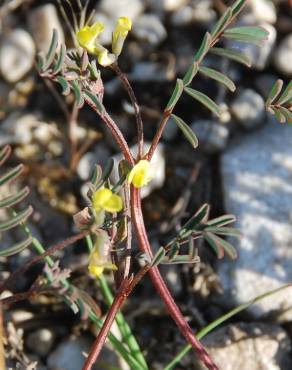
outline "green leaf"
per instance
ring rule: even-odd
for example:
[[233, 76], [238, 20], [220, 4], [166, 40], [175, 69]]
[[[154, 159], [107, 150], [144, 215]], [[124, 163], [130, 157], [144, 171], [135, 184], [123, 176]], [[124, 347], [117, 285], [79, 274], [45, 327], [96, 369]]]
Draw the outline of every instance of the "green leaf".
[[29, 207], [19, 213], [8, 220], [1, 222], [0, 223], [0, 231], [4, 231], [9, 230], [22, 223], [30, 216], [33, 211], [32, 207], [30, 205]]
[[74, 80], [72, 83], [72, 88], [75, 98], [76, 103], [78, 108], [82, 108], [82, 107], [84, 104], [84, 99], [77, 81]]
[[66, 54], [66, 46], [63, 44], [62, 43], [60, 50], [60, 54], [59, 52], [58, 58], [54, 67], [53, 72], [55, 74], [59, 73], [61, 70], [62, 69]]
[[207, 67], [202, 66], [199, 68], [199, 72], [200, 72], [206, 76], [219, 82], [226, 86], [230, 91], [234, 92], [236, 88], [236, 87], [232, 80], [226, 76], [222, 73], [215, 70]]
[[44, 66], [46, 62], [45, 56], [44, 53], [40, 52], [37, 56], [37, 58], [36, 65], [39, 72], [43, 72], [44, 70]]
[[33, 239], [32, 237], [28, 237], [27, 239], [14, 245], [11, 247], [1, 250], [0, 251], [0, 257], [8, 257], [16, 254], [19, 253], [26, 248], [31, 244]]
[[222, 259], [224, 256], [224, 249], [220, 243], [215, 239], [213, 234], [211, 233], [204, 233], [204, 238], [205, 240], [211, 247], [215, 252], [218, 258], [218, 259]]
[[[230, 243], [214, 234], [209, 232], [205, 232], [207, 233], [204, 233], [204, 238], [208, 241], [211, 246], [210, 241], [212, 239], [213, 249], [215, 244], [219, 253], [218, 256], [218, 258], [222, 258], [224, 256], [224, 252], [232, 259], [236, 259], [237, 257], [237, 252], [235, 248]], [[223, 250], [223, 256], [222, 253], [222, 248]]]
[[223, 35], [225, 38], [237, 40], [238, 41], [250, 43], [258, 45], [259, 44], [266, 39], [267, 39], [269, 34], [264, 28], [260, 27], [252, 27], [248, 26], [246, 27], [240, 27], [230, 28], [225, 31]]
[[0, 178], [0, 186], [13, 181], [22, 173], [24, 166], [21, 164], [19, 165], [7, 172], [3, 175]]
[[292, 79], [289, 84], [287, 86], [283, 93], [277, 102], [277, 105], [282, 105], [288, 102], [292, 97]]
[[104, 170], [102, 177], [103, 182], [107, 181], [111, 174], [114, 166], [114, 160], [111, 158], [109, 159], [108, 160]]
[[220, 109], [218, 105], [211, 99], [206, 95], [194, 89], [187, 87], [185, 87], [185, 91], [192, 97], [198, 101], [211, 111], [216, 115], [219, 117], [220, 115]]
[[161, 263], [164, 258], [166, 254], [166, 252], [164, 248], [162, 247], [160, 247], [158, 251], [153, 258], [151, 262], [151, 267], [157, 266], [157, 265]]
[[93, 104], [100, 113], [104, 112], [103, 111], [103, 106], [98, 97], [91, 92], [87, 90], [86, 89], [83, 93], [86, 101], [90, 104]]
[[53, 29], [53, 33], [50, 46], [48, 52], [46, 56], [46, 61], [44, 67], [43, 65], [43, 69], [44, 71], [48, 69], [51, 65], [54, 59], [56, 52], [56, 51], [58, 44], [58, 34], [56, 29]]
[[215, 234], [229, 236], [239, 237], [242, 235], [240, 231], [234, 228], [230, 227], [217, 227], [209, 226], [211, 227], [207, 227], [203, 230], [206, 231], [211, 232]]
[[210, 50], [210, 52], [216, 55], [228, 58], [229, 59], [240, 63], [245, 65], [249, 67], [251, 67], [251, 62], [249, 58], [244, 54], [241, 52], [234, 49], [222, 48], [216, 47], [212, 47]]
[[170, 249], [167, 254], [167, 259], [168, 257], [169, 261], [172, 261], [177, 255], [179, 253], [180, 247], [179, 243], [174, 243], [170, 248]]
[[198, 140], [195, 134], [189, 126], [179, 117], [173, 114], [171, 116], [174, 120], [174, 121], [180, 129], [185, 137], [189, 142], [191, 144], [193, 148], [197, 148], [198, 144]]
[[266, 101], [266, 107], [270, 106], [276, 99], [279, 95], [282, 89], [283, 85], [283, 80], [279, 79], [274, 83], [274, 84], [272, 88]]
[[238, 0], [232, 5], [231, 10], [232, 8], [232, 17], [234, 18], [241, 12], [243, 8], [246, 4], [247, 0]]
[[102, 169], [100, 165], [95, 165], [94, 167], [90, 181], [94, 186], [96, 190], [97, 187], [97, 183], [98, 184], [101, 182], [102, 178]]
[[198, 263], [200, 262], [200, 258], [198, 256], [194, 258], [192, 258], [188, 255], [179, 255], [170, 260], [166, 258], [162, 259], [160, 263], [163, 264], [169, 265], [170, 264], [191, 264]]
[[206, 219], [207, 219], [209, 213], [210, 207], [208, 204], [203, 204], [193, 217], [186, 222], [181, 229], [178, 234], [179, 237], [185, 237], [187, 233], [188, 234], [191, 233], [195, 230], [196, 230], [196, 226], [197, 226]]
[[213, 219], [206, 222], [206, 225], [215, 227], [216, 226], [223, 226], [227, 225], [236, 221], [236, 217], [234, 215], [228, 214]]
[[198, 69], [198, 64], [199, 63], [195, 62], [191, 64], [191, 65], [188, 69], [183, 79], [183, 82], [185, 86], [186, 86], [190, 84], [197, 73]]
[[222, 32], [229, 23], [232, 17], [232, 9], [229, 7], [223, 14], [219, 20], [216, 24], [214, 28], [211, 33], [213, 40]]
[[196, 62], [200, 63], [201, 61], [204, 57], [208, 51], [210, 47], [212, 41], [212, 37], [211, 37], [210, 33], [207, 32], [204, 37], [200, 47], [198, 51], [195, 55], [195, 62]]
[[279, 107], [278, 108], [278, 109], [285, 118], [285, 121], [290, 124], [292, 123], [292, 112], [291, 112], [286, 108], [281, 106]]
[[184, 85], [183, 81], [181, 79], [177, 79], [175, 87], [171, 97], [166, 107], [166, 110], [172, 110], [176, 104], [180, 97], [183, 91]]
[[11, 147], [9, 145], [5, 145], [3, 148], [2, 150], [1, 148], [0, 155], [0, 166], [5, 162], [10, 155], [11, 153]]
[[27, 197], [29, 193], [29, 189], [30, 188], [26, 187], [24, 188], [16, 194], [9, 196], [1, 200], [0, 201], [0, 208], [12, 207], [13, 206], [17, 204]]
[[277, 106], [277, 108], [272, 106], [273, 107], [270, 107], [269, 111], [273, 114], [274, 114], [277, 121], [282, 124], [286, 122], [286, 118], [279, 109]]
[[63, 90], [62, 93], [64, 95], [68, 95], [70, 92], [70, 86], [68, 82], [64, 77], [60, 76], [59, 75], [56, 79], [57, 81], [61, 86]]

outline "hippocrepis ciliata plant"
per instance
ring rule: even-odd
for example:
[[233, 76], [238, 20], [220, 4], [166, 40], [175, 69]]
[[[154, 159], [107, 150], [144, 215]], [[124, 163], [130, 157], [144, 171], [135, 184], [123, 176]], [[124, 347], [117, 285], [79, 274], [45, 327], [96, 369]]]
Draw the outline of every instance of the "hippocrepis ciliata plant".
[[[113, 185], [110, 180], [114, 162], [110, 159], [105, 169], [95, 166], [88, 190], [88, 206], [73, 217], [80, 233], [46, 250], [31, 233], [26, 221], [33, 211], [30, 206], [17, 213], [15, 206], [24, 200], [28, 193], [28, 187], [0, 201], [0, 207], [10, 209], [11, 218], [0, 224], [0, 230], [5, 231], [21, 225], [26, 236], [23, 242], [0, 251], [3, 257], [17, 253], [32, 244], [40, 255], [16, 271], [0, 285], [2, 291], [18, 276], [35, 264], [45, 259], [46, 263], [42, 277], [38, 278], [28, 292], [17, 294], [1, 300], [6, 305], [46, 292], [57, 294], [76, 312], [81, 311], [83, 317], [91, 319], [100, 330], [82, 370], [91, 370], [107, 338], [132, 369], [145, 370], [149, 368], [142, 352], [120, 310], [126, 299], [147, 272], [150, 276], [154, 286], [179, 330], [189, 344], [184, 353], [192, 347], [201, 361], [210, 370], [218, 369], [199, 340], [204, 335], [225, 320], [256, 301], [241, 306], [206, 328], [196, 336], [186, 321], [168, 289], [159, 271], [159, 264], [198, 263], [199, 257], [195, 242], [203, 238], [221, 259], [225, 253], [233, 259], [237, 257], [236, 249], [221, 236], [239, 236], [238, 231], [229, 226], [236, 218], [232, 215], [225, 215], [209, 220], [209, 206], [205, 204], [186, 222], [171, 240], [154, 254], [150, 244], [144, 222], [140, 192], [156, 175], [152, 159], [169, 118], [173, 119], [193, 148], [197, 148], [198, 142], [195, 134], [181, 118], [173, 113], [181, 96], [185, 93], [203, 105], [215, 115], [220, 116], [220, 107], [207, 95], [191, 87], [194, 77], [201, 74], [220, 83], [233, 92], [236, 86], [229, 77], [216, 70], [202, 65], [205, 57], [209, 53], [250, 66], [249, 58], [239, 50], [225, 48], [219, 42], [223, 38], [260, 45], [269, 34], [261, 27], [229, 27], [246, 4], [246, 0], [238, 0], [226, 10], [210, 33], [206, 33], [193, 61], [182, 78], [178, 78], [148, 151], [144, 150], [143, 122], [138, 102], [127, 76], [119, 69], [118, 60], [132, 26], [131, 20], [126, 17], [119, 18], [113, 34], [111, 51], [100, 44], [98, 37], [105, 27], [100, 21], [90, 25], [90, 17], [86, 20], [87, 3], [82, 10], [80, 22], [75, 19], [73, 33], [76, 49], [67, 51], [65, 45], [59, 45], [57, 31], [53, 32], [52, 41], [47, 54], [41, 54], [37, 64], [40, 75], [45, 79], [60, 84], [64, 95], [74, 94], [74, 114], [86, 104], [94, 110], [102, 123], [109, 129], [124, 158], [119, 162], [119, 180]], [[98, 281], [109, 308], [105, 321], [100, 320], [100, 308], [88, 294], [70, 283], [70, 271], [61, 269], [57, 260], [51, 257], [55, 252], [81, 239], [85, 239], [89, 250], [88, 273]], [[104, 88], [102, 78], [103, 68], [110, 68], [120, 79], [133, 105], [137, 127], [137, 157], [133, 154], [118, 125], [109, 114], [103, 102]], [[273, 88], [266, 104], [268, 110], [272, 112], [280, 122], [292, 121], [292, 89], [291, 82], [280, 96], [283, 83], [279, 79]], [[141, 254], [139, 258], [142, 263], [140, 270], [134, 273], [132, 266], [132, 236], [135, 232]], [[0, 185], [9, 183], [21, 174], [23, 167], [19, 165], [0, 178]], [[116, 294], [112, 295], [104, 275], [105, 269], [113, 272], [116, 284]], [[120, 340], [109, 331], [115, 320], [124, 340]], [[0, 164], [7, 160], [11, 148], [5, 147], [0, 154]], [[172, 369], [183, 355], [179, 355], [164, 369]], [[183, 245], [188, 245], [187, 253], [183, 252]]]

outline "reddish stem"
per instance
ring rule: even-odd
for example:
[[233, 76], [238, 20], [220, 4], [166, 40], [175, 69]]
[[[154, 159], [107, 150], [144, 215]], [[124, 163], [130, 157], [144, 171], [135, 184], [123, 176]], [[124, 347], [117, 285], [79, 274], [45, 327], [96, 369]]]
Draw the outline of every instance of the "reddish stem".
[[[149, 271], [150, 276], [155, 287], [166, 306], [169, 313], [186, 339], [188, 343], [192, 345], [201, 360], [209, 370], [219, 370], [216, 364], [212, 360], [202, 345], [196, 337], [180, 311], [169, 291], [157, 267], [152, 267]], [[132, 186], [131, 191], [131, 195], [132, 217], [136, 230], [139, 246], [142, 251], [152, 257], [153, 256], [144, 223], [141, 206], [140, 191]]]

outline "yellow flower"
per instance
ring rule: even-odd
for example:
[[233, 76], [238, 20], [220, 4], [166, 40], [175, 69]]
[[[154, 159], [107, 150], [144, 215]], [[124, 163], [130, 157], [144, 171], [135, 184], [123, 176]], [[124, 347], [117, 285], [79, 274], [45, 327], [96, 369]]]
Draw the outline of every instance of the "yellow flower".
[[104, 50], [101, 50], [96, 53], [97, 55], [98, 63], [103, 66], [105, 67], [110, 65], [114, 63], [116, 60], [116, 58], [114, 54], [109, 53], [107, 49], [105, 48], [101, 48]]
[[89, 257], [89, 261], [88, 268], [90, 274], [96, 277], [100, 277], [104, 270], [104, 269], [117, 270], [117, 266], [110, 262], [110, 240], [108, 234], [103, 230], [99, 230], [99, 234], [97, 236], [94, 248]]
[[132, 183], [134, 187], [139, 188], [145, 186], [151, 181], [153, 177], [151, 165], [149, 161], [147, 160], [140, 160], [132, 169], [128, 175], [127, 179], [129, 184]]
[[96, 41], [98, 36], [102, 33], [104, 29], [104, 25], [100, 22], [96, 22], [91, 26], [85, 26], [77, 32], [76, 37], [77, 35], [77, 40], [81, 47], [82, 47], [91, 53], [95, 53], [96, 51]]
[[92, 204], [95, 211], [98, 212], [104, 210], [108, 212], [113, 213], [120, 212], [123, 208], [123, 202], [121, 197], [115, 194], [109, 189], [103, 188], [105, 189], [100, 189], [95, 192], [92, 197]]
[[122, 50], [124, 42], [126, 38], [128, 33], [131, 29], [132, 28], [132, 24], [131, 20], [127, 17], [120, 17], [117, 22], [116, 28], [115, 29], [113, 33], [112, 42], [112, 49], [113, 53], [117, 56], [119, 56]]

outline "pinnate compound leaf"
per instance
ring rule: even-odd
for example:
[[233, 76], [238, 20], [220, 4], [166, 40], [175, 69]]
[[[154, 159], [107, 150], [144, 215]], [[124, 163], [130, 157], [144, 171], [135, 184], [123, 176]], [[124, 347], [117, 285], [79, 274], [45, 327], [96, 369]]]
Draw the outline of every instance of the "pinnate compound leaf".
[[166, 110], [172, 110], [173, 108], [176, 104], [180, 97], [182, 93], [184, 88], [184, 84], [182, 80], [181, 79], [177, 79], [175, 87], [172, 95], [166, 107]]
[[201, 92], [197, 90], [187, 87], [185, 87], [185, 91], [192, 97], [198, 101], [211, 111], [216, 115], [219, 117], [220, 115], [220, 109], [218, 105], [211, 99], [208, 96]]
[[8, 257], [16, 254], [19, 253], [29, 246], [32, 242], [33, 238], [32, 237], [28, 237], [27, 239], [16, 244], [11, 247], [0, 250], [0, 257]]
[[279, 79], [274, 83], [274, 84], [272, 88], [266, 101], [266, 105], [267, 107], [271, 105], [277, 98], [281, 92], [283, 85], [283, 80]]
[[292, 80], [291, 80], [284, 91], [281, 96], [277, 102], [277, 104], [282, 105], [288, 102], [292, 99]]
[[249, 58], [244, 54], [241, 52], [234, 49], [223, 48], [217, 47], [212, 47], [210, 50], [210, 52], [218, 56], [226, 57], [227, 58], [234, 61], [238, 62], [247, 66], [247, 67], [251, 67], [251, 62]]
[[192, 146], [193, 148], [197, 148], [198, 144], [198, 140], [195, 134], [191, 128], [179, 117], [173, 114], [170, 116], [172, 117], [174, 121], [180, 129], [185, 137], [189, 142]]
[[260, 44], [265, 40], [266, 40], [269, 34], [264, 28], [260, 27], [253, 27], [248, 26], [244, 27], [240, 27], [230, 28], [225, 31], [223, 35], [226, 38], [249, 43], [256, 44], [256, 45]]
[[193, 217], [185, 223], [179, 233], [179, 237], [184, 237], [195, 231], [196, 231], [197, 227], [208, 218], [210, 207], [208, 204], [203, 204]]
[[237, 257], [237, 253], [236, 249], [232, 246], [232, 244], [214, 234], [210, 232], [206, 232], [205, 234], [204, 232], [204, 238], [215, 251], [219, 259], [224, 257], [225, 252], [231, 259], [236, 259]]
[[31, 206], [29, 206], [24, 210], [20, 212], [19, 213], [8, 220], [1, 222], [0, 223], [0, 231], [4, 231], [9, 230], [24, 222], [28, 217], [32, 214], [33, 210]]
[[232, 80], [228, 77], [222, 73], [213, 69], [206, 67], [202, 66], [199, 68], [199, 72], [206, 76], [219, 82], [226, 86], [230, 91], [234, 92], [236, 88], [236, 87]]

